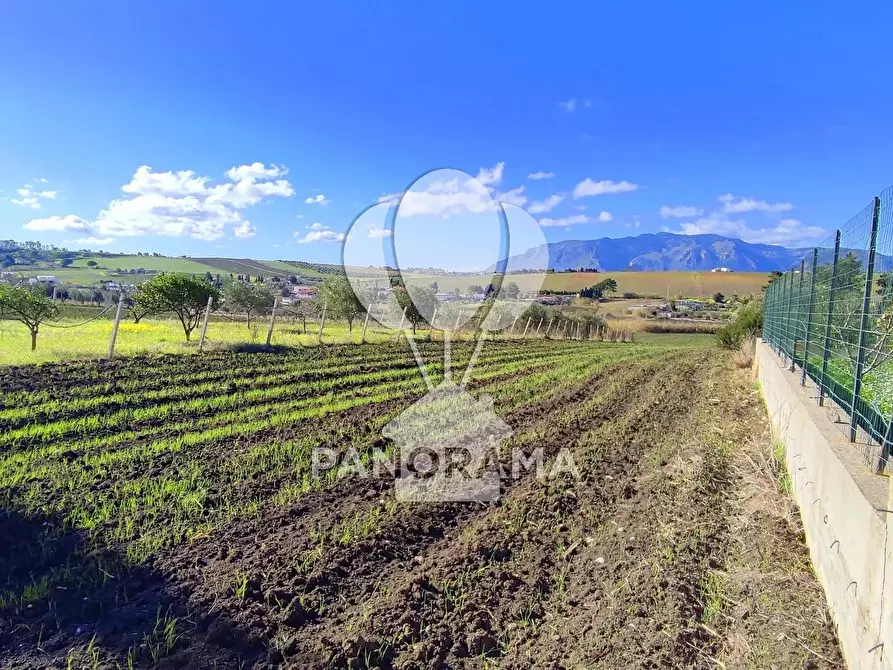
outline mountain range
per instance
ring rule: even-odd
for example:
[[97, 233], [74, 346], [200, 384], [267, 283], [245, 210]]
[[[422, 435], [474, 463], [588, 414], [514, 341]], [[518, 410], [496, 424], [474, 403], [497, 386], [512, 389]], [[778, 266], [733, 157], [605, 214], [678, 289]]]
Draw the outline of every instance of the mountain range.
[[601, 238], [593, 240], [569, 240], [537, 246], [511, 258], [508, 266], [514, 269], [543, 268], [547, 262], [550, 269], [558, 271], [595, 267], [601, 271], [620, 271], [624, 270], [657, 271], [711, 270], [720, 266], [736, 271], [768, 272], [789, 269], [812, 249], [790, 249], [774, 245], [749, 243], [741, 240], [711, 234], [687, 235], [668, 233], [654, 233], [622, 238]]

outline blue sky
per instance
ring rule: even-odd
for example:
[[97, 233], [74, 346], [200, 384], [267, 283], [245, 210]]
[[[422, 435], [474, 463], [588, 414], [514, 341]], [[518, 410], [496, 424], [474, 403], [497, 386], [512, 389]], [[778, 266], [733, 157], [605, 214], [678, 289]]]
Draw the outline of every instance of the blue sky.
[[798, 246], [829, 234], [893, 181], [889, 30], [893, 13], [890, 3], [797, 2], [707, 3], [605, 3], [513, 4], [508, 9], [461, 2], [429, 6], [425, 3], [261, 3], [6, 3], [0, 27], [0, 238], [34, 239], [66, 246], [210, 256], [339, 260], [341, 235], [362, 210], [434, 168], [449, 167], [501, 177], [487, 187], [532, 211], [551, 241], [660, 231], [712, 232]]

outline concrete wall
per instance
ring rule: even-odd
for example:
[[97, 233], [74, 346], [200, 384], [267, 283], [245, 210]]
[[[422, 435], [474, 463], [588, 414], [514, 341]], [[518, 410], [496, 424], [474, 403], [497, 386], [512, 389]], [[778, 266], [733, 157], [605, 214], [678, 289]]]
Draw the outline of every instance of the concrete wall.
[[871, 474], [860, 453], [829, 420], [825, 410], [817, 406], [812, 387], [800, 387], [800, 372], [790, 373], [769, 345], [758, 341], [756, 361], [761, 389], [770, 415], [775, 436], [785, 446], [786, 462], [792, 479], [793, 493], [799, 507], [813, 564], [837, 627], [842, 651], [851, 669], [893, 670], [893, 511], [893, 491], [886, 477]]

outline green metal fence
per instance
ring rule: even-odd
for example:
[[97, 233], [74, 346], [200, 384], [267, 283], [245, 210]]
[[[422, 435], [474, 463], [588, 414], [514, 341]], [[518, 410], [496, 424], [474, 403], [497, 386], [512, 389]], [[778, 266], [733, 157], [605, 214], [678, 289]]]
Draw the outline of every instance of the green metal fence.
[[815, 385], [817, 404], [829, 408], [832, 417], [850, 441], [861, 445], [864, 458], [876, 471], [882, 471], [889, 462], [893, 440], [893, 274], [893, 192], [892, 188], [885, 191], [832, 236], [817, 247], [808, 251], [796, 265], [770, 283], [765, 295], [764, 338], [790, 366], [791, 371], [799, 369], [803, 385]]

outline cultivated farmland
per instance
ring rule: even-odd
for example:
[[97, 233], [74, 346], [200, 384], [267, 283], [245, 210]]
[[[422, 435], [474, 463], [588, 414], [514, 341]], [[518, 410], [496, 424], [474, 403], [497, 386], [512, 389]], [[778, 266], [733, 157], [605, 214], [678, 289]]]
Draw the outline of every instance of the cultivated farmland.
[[[405, 345], [323, 346], [282, 354], [207, 353], [0, 369], [0, 534], [0, 594], [0, 661], [4, 667], [504, 668], [693, 667], [713, 657], [743, 668], [735, 635], [750, 639], [756, 665], [833, 667], [840, 657], [796, 533], [769, 504], [780, 499], [772, 474], [756, 489], [743, 485], [742, 464], [755, 462], [742, 448], [766, 428], [756, 391], [707, 340], [677, 337], [645, 344], [536, 340], [486, 342], [468, 387], [472, 395], [491, 394], [496, 412], [514, 431], [499, 456], [541, 449], [550, 463], [566, 448], [578, 470], [540, 479], [529, 473], [504, 480], [497, 503], [407, 503], [396, 500], [392, 476], [361, 477], [376, 461], [392, 459], [397, 446], [381, 436], [383, 426], [426, 392], [413, 356]], [[312, 454], [317, 447], [354, 455], [349, 469], [313, 475]], [[419, 343], [433, 383], [443, 380], [442, 343]], [[741, 501], [759, 500], [761, 517], [731, 534]], [[453, 346], [451, 367], [459, 378], [473, 354], [472, 342]], [[785, 630], [810, 642], [810, 653], [784, 643]], [[746, 606], [753, 615], [741, 624], [730, 602]]]

